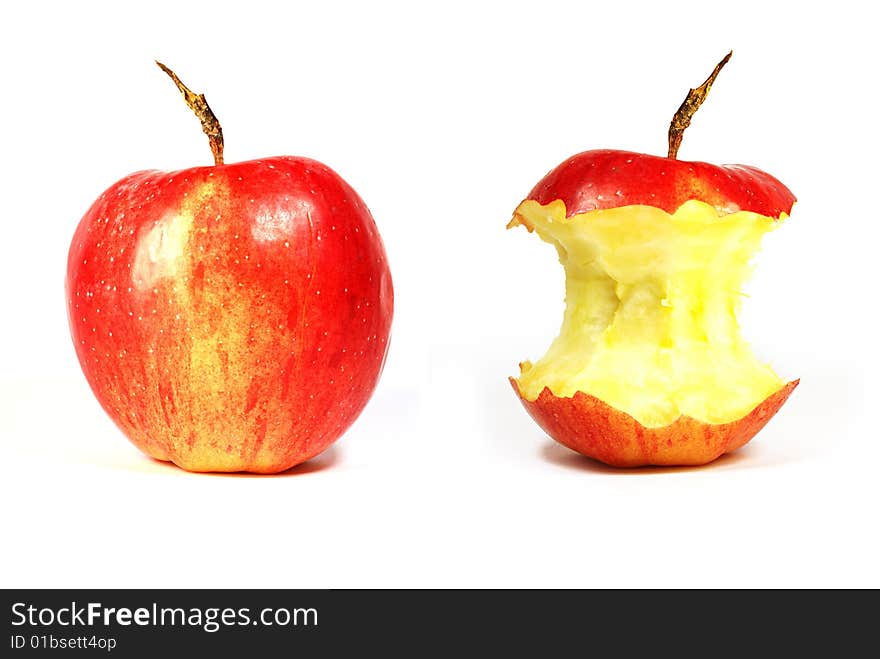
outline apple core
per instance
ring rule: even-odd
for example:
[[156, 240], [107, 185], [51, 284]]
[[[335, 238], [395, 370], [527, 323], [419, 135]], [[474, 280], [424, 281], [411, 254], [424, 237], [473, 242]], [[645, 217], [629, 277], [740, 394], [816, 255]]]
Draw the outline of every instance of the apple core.
[[764, 235], [780, 222], [753, 212], [742, 211], [721, 215], [710, 204], [689, 200], [672, 214], [656, 207], [637, 205], [577, 214], [567, 219], [564, 202], [556, 201], [546, 205], [527, 199], [516, 210], [512, 224], [521, 224], [555, 247], [566, 274], [566, 309], [560, 333], [541, 360], [522, 363], [518, 384], [523, 397], [534, 402], [546, 386], [557, 397], [571, 397], [578, 391], [589, 393], [631, 416], [646, 427], [664, 427], [683, 415], [712, 424], [724, 424], [742, 417], [785, 384], [783, 380], [757, 359], [741, 336], [736, 316], [741, 298], [741, 286], [749, 271], [749, 262]]
[[683, 133], [732, 53], [728, 53], [699, 87], [690, 89], [669, 126], [667, 157], [609, 149], [588, 150], [572, 156], [543, 177], [516, 210], [508, 228], [524, 226], [555, 247], [566, 274], [565, 312], [561, 330], [544, 356], [536, 362], [520, 363], [520, 377], [509, 379], [527, 412], [553, 439], [578, 452], [614, 466], [702, 465], [744, 445], [775, 415], [799, 382], [785, 382], [767, 365], [757, 359], [741, 335], [737, 315], [752, 256], [758, 251], [763, 236], [781, 224], [789, 215], [796, 200], [790, 190], [772, 175], [748, 165], [721, 165], [677, 159]]

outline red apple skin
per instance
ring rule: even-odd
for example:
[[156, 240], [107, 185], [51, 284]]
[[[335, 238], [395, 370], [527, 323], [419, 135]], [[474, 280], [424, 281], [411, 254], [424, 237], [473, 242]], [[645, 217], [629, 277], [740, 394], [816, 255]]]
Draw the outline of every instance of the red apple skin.
[[689, 466], [706, 464], [743, 446], [759, 432], [780, 408], [800, 381], [791, 381], [767, 398], [742, 418], [726, 424], [709, 424], [683, 415], [669, 425], [653, 428], [645, 427], [631, 416], [588, 394], [577, 391], [573, 397], [556, 397], [546, 386], [535, 401], [529, 401], [522, 394], [515, 379], [510, 377], [510, 382], [529, 415], [556, 441], [577, 452], [614, 467], [665, 466]]
[[102, 194], [80, 221], [70, 245], [66, 282], [69, 321], [76, 352], [87, 381], [101, 405], [128, 438], [146, 454], [193, 471], [281, 472], [322, 452], [350, 426], [368, 402], [384, 366], [393, 312], [393, 287], [383, 243], [367, 207], [354, 190], [326, 165], [305, 158], [287, 156], [172, 172], [144, 171], [125, 177]]
[[778, 219], [783, 213], [789, 214], [796, 199], [788, 188], [772, 176], [758, 169], [743, 165], [717, 165], [701, 162], [691, 162], [619, 150], [591, 150], [572, 156], [549, 173], [532, 189], [527, 198], [545, 205], [560, 198], [565, 204], [567, 217], [597, 209], [607, 209], [631, 205], [644, 205], [657, 207], [672, 214], [687, 200], [698, 200], [713, 206], [722, 214], [745, 210]]

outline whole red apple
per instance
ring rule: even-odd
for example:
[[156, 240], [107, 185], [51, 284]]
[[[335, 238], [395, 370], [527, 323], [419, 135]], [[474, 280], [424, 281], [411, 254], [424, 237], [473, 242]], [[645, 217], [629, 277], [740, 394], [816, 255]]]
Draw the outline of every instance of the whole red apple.
[[736, 319], [742, 283], [763, 234], [775, 228], [790, 213], [796, 197], [773, 176], [752, 167], [677, 160], [681, 135], [729, 55], [702, 86], [691, 91], [670, 126], [668, 158], [615, 150], [591, 150], [571, 157], [545, 176], [518, 207], [509, 226], [522, 225], [556, 247], [566, 273], [566, 310], [559, 336], [538, 363], [523, 362], [519, 379], [510, 379], [526, 410], [551, 437], [574, 450], [614, 466], [704, 464], [747, 443], [781, 407], [799, 381], [786, 382], [756, 359], [741, 336]]
[[171, 172], [145, 171], [126, 176], [103, 193], [81, 219], [70, 245], [66, 283], [70, 329], [82, 369], [100, 404], [131, 441], [146, 454], [193, 471], [244, 471], [268, 473], [283, 471], [322, 452], [350, 426], [367, 403], [381, 374], [388, 347], [393, 305], [392, 283], [383, 244], [371, 214], [357, 193], [328, 166], [307, 158], [284, 156], [222, 165], [222, 134], [202, 95], [194, 95], [166, 68], [201, 119], [215, 155], [215, 165]]

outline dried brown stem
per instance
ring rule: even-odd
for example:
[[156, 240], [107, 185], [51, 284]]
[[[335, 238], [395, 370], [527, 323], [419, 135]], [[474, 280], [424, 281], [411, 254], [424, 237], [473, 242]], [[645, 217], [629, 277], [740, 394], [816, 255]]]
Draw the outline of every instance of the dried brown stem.
[[721, 70], [731, 58], [734, 51], [730, 51], [718, 64], [706, 80], [696, 89], [690, 89], [685, 99], [675, 114], [670, 124], [668, 135], [668, 157], [675, 160], [682, 141], [684, 130], [690, 125], [691, 119], [706, 97], [711, 87]]
[[222, 130], [219, 122], [207, 103], [204, 95], [195, 93], [182, 83], [176, 74], [166, 66], [157, 60], [156, 63], [173, 81], [182, 94], [188, 106], [200, 120], [203, 131], [209, 138], [209, 143], [214, 159], [215, 165], [222, 165], [224, 144]]

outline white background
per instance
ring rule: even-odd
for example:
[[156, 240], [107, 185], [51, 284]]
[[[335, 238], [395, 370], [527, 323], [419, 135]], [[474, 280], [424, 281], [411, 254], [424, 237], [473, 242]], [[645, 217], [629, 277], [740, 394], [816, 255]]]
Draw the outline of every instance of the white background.
[[[875, 27], [864, 2], [774, 3], [406, 2], [186, 3], [153, 1], [149, 3], [6, 3], [0, 16], [2, 227], [0, 231], [0, 436], [2, 440], [0, 587], [387, 587], [880, 586], [876, 410], [878, 242], [878, 148]], [[396, 287], [396, 314], [387, 368], [373, 399], [351, 430], [322, 457], [278, 477], [197, 475], [148, 460], [129, 444], [99, 408], [79, 370], [67, 329], [63, 285], [68, 243], [84, 210], [112, 182], [140, 168], [176, 169], [211, 162], [205, 137], [154, 58], [161, 59], [206, 96], [225, 127], [227, 162], [280, 154], [310, 155], [338, 170], [367, 200], [385, 241]], [[555, 446], [527, 416], [506, 381], [521, 360], [539, 358], [557, 331], [563, 307], [562, 273], [552, 249], [524, 231], [504, 231], [513, 208], [548, 170], [576, 151], [604, 147], [664, 154], [667, 123], [689, 87], [698, 85], [728, 49], [736, 51], [684, 139], [680, 158], [756, 165], [783, 180], [800, 199], [789, 222], [765, 240], [741, 319], [758, 355], [801, 384], [775, 419], [748, 447], [705, 468], [617, 471]]]

